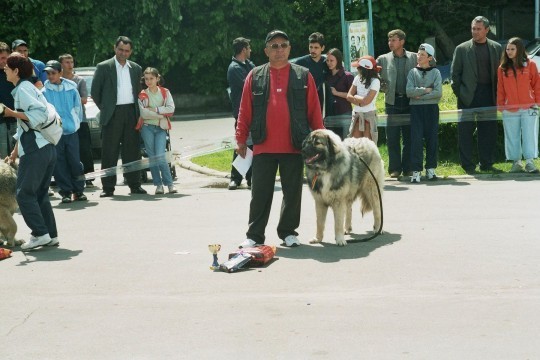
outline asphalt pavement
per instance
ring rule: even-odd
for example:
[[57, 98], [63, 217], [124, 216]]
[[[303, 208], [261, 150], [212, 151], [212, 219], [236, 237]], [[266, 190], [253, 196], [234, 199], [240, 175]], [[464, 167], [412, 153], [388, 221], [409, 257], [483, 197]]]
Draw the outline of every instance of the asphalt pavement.
[[[245, 237], [251, 192], [246, 188], [228, 192], [226, 174], [187, 170], [189, 162], [184, 161], [178, 169], [177, 194], [154, 196], [152, 184], [142, 185], [151, 194], [130, 196], [128, 186], [119, 185], [113, 198], [99, 198], [100, 186], [87, 190], [89, 201], [62, 205], [58, 195], [51, 198], [59, 229], [60, 246], [26, 253], [16, 250], [10, 259], [0, 261], [0, 299], [3, 311], [0, 320], [0, 359], [277, 359], [540, 359], [538, 336], [540, 332], [540, 226], [539, 175], [459, 177], [421, 184], [387, 180], [384, 195], [384, 234], [371, 241], [337, 248], [333, 239], [333, 219], [330, 211], [323, 244], [308, 244], [315, 231], [314, 203], [307, 186], [303, 186], [302, 215], [299, 230], [300, 247], [291, 249], [281, 246], [276, 231], [282, 195], [278, 181], [265, 243], [277, 246], [277, 259], [265, 267], [229, 274], [209, 270], [212, 260], [208, 244], [222, 244], [219, 260], [223, 261]], [[232, 136], [233, 118], [173, 122], [172, 148], [185, 153], [197, 146], [219, 143], [220, 139]], [[353, 216], [353, 240], [365, 237], [373, 222], [371, 214], [362, 219], [356, 203]], [[15, 215], [19, 239], [28, 239], [30, 233], [19, 213]]]

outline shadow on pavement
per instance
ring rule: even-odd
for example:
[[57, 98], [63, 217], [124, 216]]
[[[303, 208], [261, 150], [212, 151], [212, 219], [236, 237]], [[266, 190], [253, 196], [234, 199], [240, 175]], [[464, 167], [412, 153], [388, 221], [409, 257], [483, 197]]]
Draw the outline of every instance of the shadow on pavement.
[[[369, 256], [370, 253], [383, 246], [391, 245], [396, 242], [402, 239], [400, 234], [385, 233], [368, 242], [352, 243], [344, 247], [338, 247], [335, 243], [323, 242], [319, 244], [308, 244], [295, 248], [280, 247], [277, 252], [276, 256], [279, 257], [294, 259], [312, 259], [324, 263], [331, 263], [343, 260], [357, 259]], [[361, 235], [353, 234], [352, 236], [353, 240], [358, 240], [367, 237], [365, 234]]]
[[70, 260], [75, 257], [82, 253], [82, 250], [74, 250], [66, 249], [58, 247], [43, 247], [33, 251], [23, 252], [25, 260], [20, 262], [17, 266], [25, 266], [31, 263], [39, 261], [61, 261]]

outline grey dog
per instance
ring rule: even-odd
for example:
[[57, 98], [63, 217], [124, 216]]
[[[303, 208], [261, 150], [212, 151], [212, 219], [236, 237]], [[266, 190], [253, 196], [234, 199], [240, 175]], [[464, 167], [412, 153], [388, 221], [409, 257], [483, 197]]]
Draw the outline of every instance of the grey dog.
[[[379, 200], [378, 185], [382, 195], [384, 183], [384, 165], [377, 147], [374, 142], [366, 138], [348, 138], [342, 142], [338, 136], [329, 130], [315, 130], [306, 139], [303, 144], [302, 153], [305, 162], [307, 181], [316, 204], [317, 228], [316, 235], [310, 243], [319, 243], [323, 240], [323, 236], [328, 208], [332, 208], [334, 214], [335, 238], [337, 246], [345, 246], [347, 243], [343, 236], [352, 232], [352, 204], [356, 199], [360, 199], [362, 215], [372, 210], [374, 214], [374, 230], [377, 231], [381, 225], [381, 208]], [[376, 183], [361, 159], [366, 162], [376, 178]]]
[[7, 240], [7, 246], [11, 247], [22, 244], [24, 241], [15, 240], [15, 235], [17, 231], [17, 225], [13, 218], [13, 215], [18, 207], [16, 196], [17, 168], [16, 162], [9, 164], [4, 161], [0, 160], [0, 236], [0, 245], [2, 244], [4, 239]]

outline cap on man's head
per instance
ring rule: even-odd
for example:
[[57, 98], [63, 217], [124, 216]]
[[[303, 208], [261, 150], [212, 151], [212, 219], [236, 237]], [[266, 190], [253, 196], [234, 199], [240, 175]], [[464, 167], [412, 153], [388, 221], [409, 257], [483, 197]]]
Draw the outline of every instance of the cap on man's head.
[[367, 56], [363, 56], [352, 63], [351, 62], [351, 67], [356, 67], [354, 68], [361, 67], [369, 70], [374, 69], [378, 72], [382, 69], [379, 65], [378, 67], [376, 61], [372, 56], [369, 55], [365, 55]]
[[26, 42], [25, 41], [21, 39], [18, 39], [12, 42], [12, 50], [14, 50], [18, 47], [22, 45], [28, 46]]
[[274, 30], [270, 32], [269, 32], [266, 37], [265, 44], [277, 37], [282, 37], [286, 39], [286, 40], [290, 40], [289, 39], [288, 35], [284, 32], [280, 30]]
[[53, 70], [59, 72], [63, 71], [62, 70], [62, 67], [60, 63], [56, 60], [51, 60], [47, 62], [45, 67], [44, 69], [45, 71], [49, 71]]
[[423, 50], [430, 56], [434, 58], [432, 59], [436, 61], [434, 54], [435, 56], [435, 50], [433, 46], [429, 44], [425, 43], [423, 43], [419, 46], [419, 50]]

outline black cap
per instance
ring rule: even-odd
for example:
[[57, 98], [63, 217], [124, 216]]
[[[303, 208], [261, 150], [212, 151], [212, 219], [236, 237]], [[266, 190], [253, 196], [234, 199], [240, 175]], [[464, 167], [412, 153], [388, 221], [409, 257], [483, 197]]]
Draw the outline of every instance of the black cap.
[[282, 37], [286, 39], [286, 40], [290, 40], [289, 39], [288, 35], [284, 32], [280, 30], [274, 30], [270, 32], [269, 32], [266, 37], [265, 43], [267, 43], [273, 39], [277, 37]]
[[20, 39], [18, 39], [12, 42], [12, 50], [16, 50], [14, 49], [18, 47], [18, 46], [23, 45], [27, 46], [27, 44], [24, 40]]
[[45, 67], [44, 70], [47, 71], [54, 70], [60, 72], [62, 71], [62, 68], [61, 63], [55, 60], [51, 60], [47, 62]]

